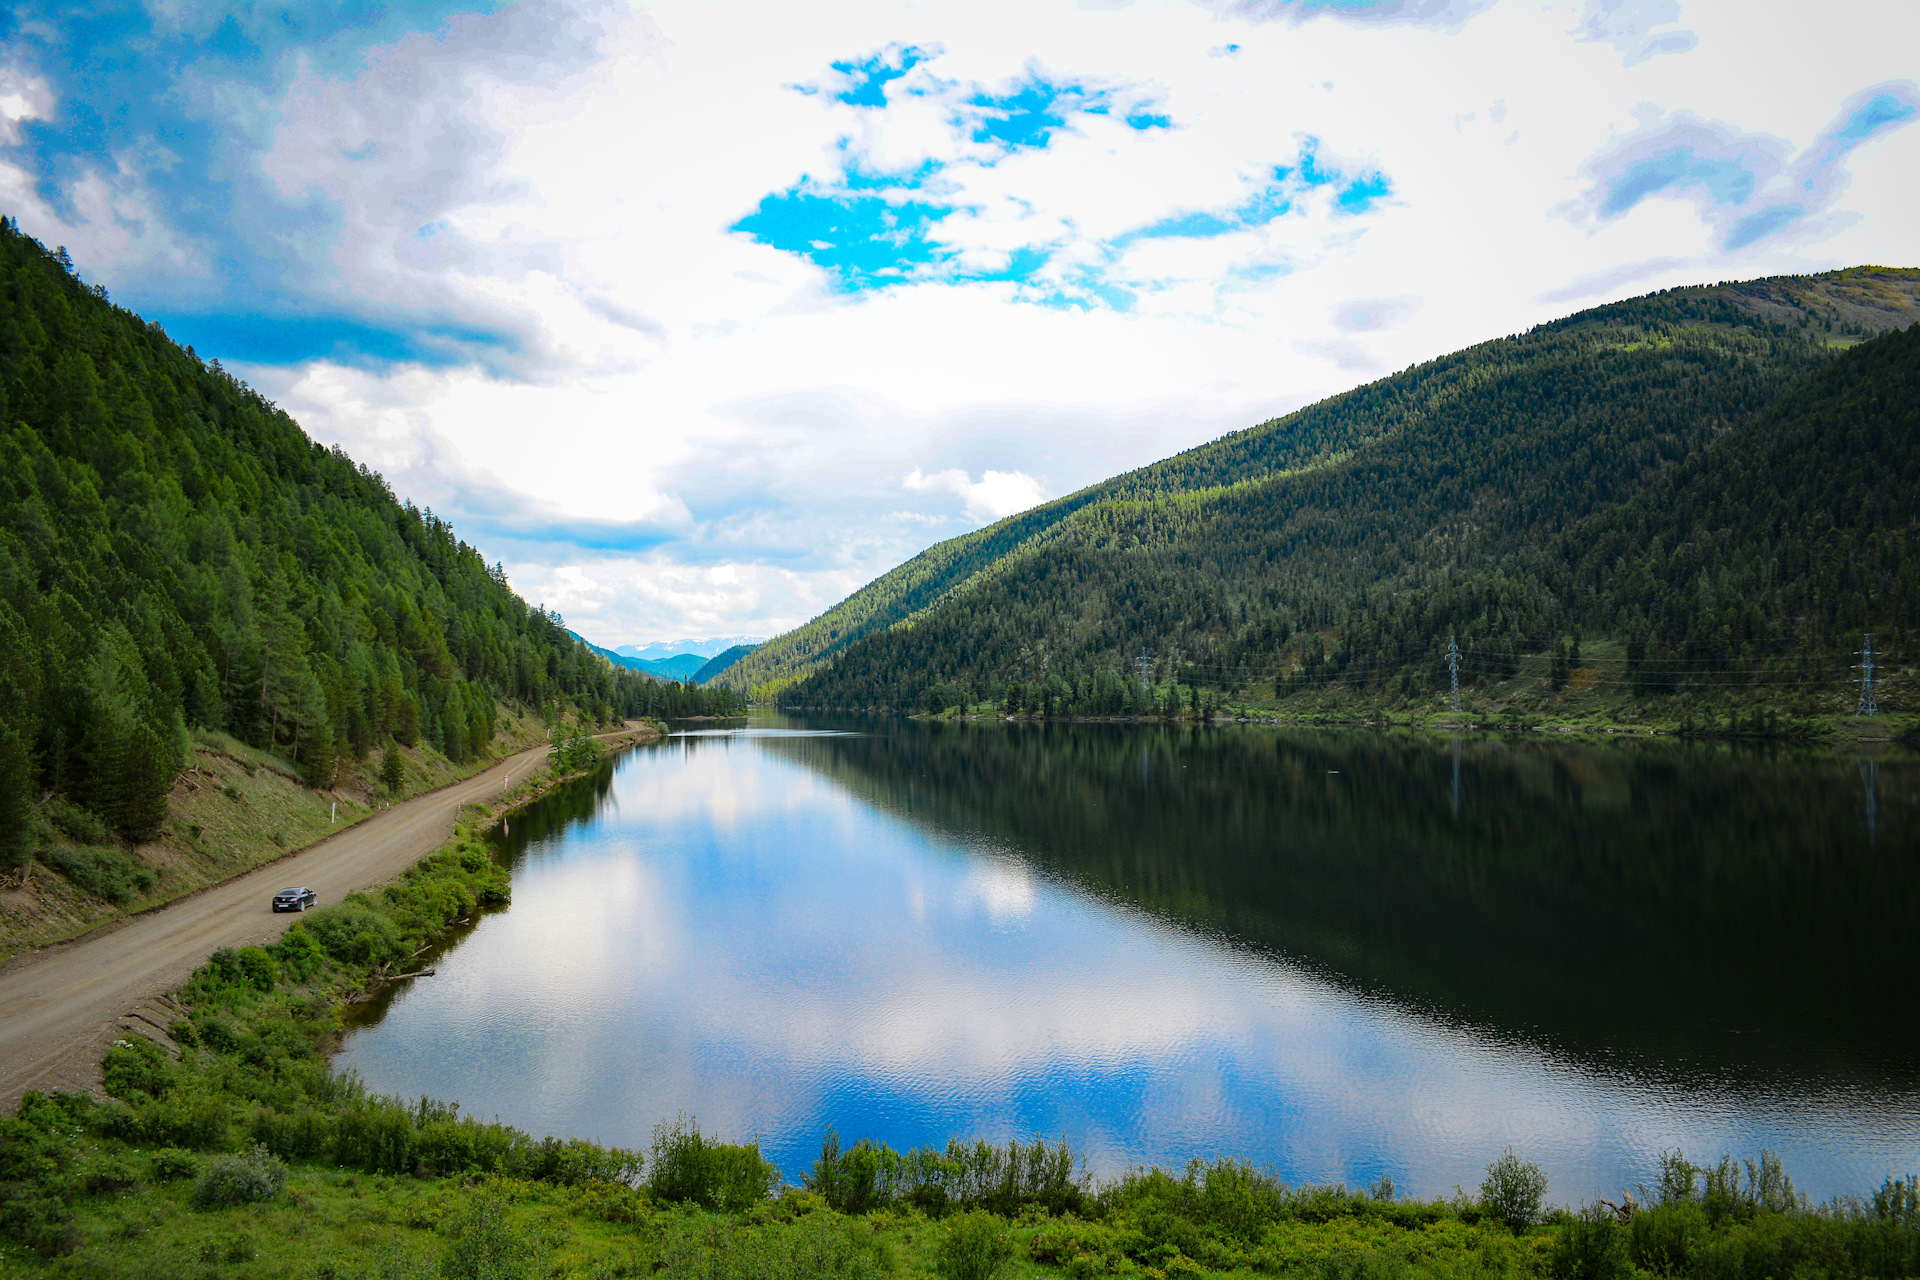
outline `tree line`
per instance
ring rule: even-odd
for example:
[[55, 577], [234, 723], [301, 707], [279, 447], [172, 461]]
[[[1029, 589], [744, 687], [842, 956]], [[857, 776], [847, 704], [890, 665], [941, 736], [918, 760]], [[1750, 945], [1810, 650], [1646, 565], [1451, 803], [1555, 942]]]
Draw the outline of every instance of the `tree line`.
[[69, 261], [0, 218], [0, 818], [6, 862], [25, 857], [26, 807], [50, 792], [93, 811], [130, 840], [156, 835], [193, 726], [221, 729], [292, 761], [313, 786], [336, 779], [344, 755], [360, 759], [385, 742], [426, 743], [458, 763], [487, 751], [499, 702], [566, 710], [586, 720], [737, 712], [739, 696], [669, 685], [613, 667], [570, 638], [559, 615], [527, 604], [445, 520], [398, 498], [378, 474], [315, 442], [264, 396], [78, 279]]

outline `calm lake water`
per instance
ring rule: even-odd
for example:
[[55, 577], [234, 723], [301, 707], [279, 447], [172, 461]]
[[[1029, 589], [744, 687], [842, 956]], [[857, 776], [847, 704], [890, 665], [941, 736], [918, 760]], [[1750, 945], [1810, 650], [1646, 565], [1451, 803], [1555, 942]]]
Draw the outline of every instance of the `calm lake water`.
[[1232, 1153], [1299, 1181], [1367, 1184], [1382, 1174], [1421, 1195], [1477, 1187], [1484, 1165], [1509, 1144], [1549, 1170], [1551, 1200], [1573, 1202], [1653, 1178], [1663, 1148], [1702, 1158], [1778, 1150], [1799, 1187], [1822, 1199], [1920, 1169], [1920, 767], [1663, 741], [1578, 743], [1324, 731], [766, 721], [740, 732], [695, 732], [624, 753], [604, 771], [515, 818], [499, 852], [513, 867], [513, 904], [479, 919], [437, 957], [438, 973], [367, 1007], [338, 1060], [381, 1092], [434, 1095], [530, 1129], [645, 1147], [655, 1121], [686, 1110], [711, 1134], [753, 1136], [793, 1180], [808, 1168], [827, 1125], [904, 1148], [961, 1137], [1067, 1136], [1097, 1172]]

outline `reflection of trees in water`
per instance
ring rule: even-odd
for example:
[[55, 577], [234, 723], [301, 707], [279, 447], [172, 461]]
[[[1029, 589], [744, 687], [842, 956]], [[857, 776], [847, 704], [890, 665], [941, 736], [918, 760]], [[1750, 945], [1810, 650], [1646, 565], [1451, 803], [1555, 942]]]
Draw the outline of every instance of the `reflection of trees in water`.
[[1300, 959], [1351, 985], [1612, 1065], [1733, 1076], [1757, 1070], [1911, 1084], [1920, 1055], [1920, 1000], [1901, 978], [1920, 927], [1920, 864], [1898, 852], [1920, 846], [1920, 769], [1875, 766], [1873, 833], [1863, 818], [1855, 763], [1803, 754], [1669, 743], [1576, 744], [1478, 739], [1456, 744], [1394, 733], [1221, 731], [1058, 725], [1003, 727], [903, 724], [869, 736], [767, 740], [765, 748], [806, 763], [889, 809], [954, 835], [982, 834], [1020, 850], [1039, 868], [1168, 918]]
[[[622, 752], [608, 758], [592, 774], [561, 785], [531, 804], [510, 814], [502, 826], [488, 833], [496, 859], [515, 871], [522, 865], [528, 850], [591, 820], [611, 796], [613, 776]], [[510, 903], [475, 907], [467, 924], [452, 928], [433, 945], [410, 962], [415, 967], [428, 967], [463, 946], [486, 916], [512, 909]], [[346, 1006], [342, 1012], [343, 1025], [351, 1031], [378, 1024], [393, 1003], [411, 990], [405, 983], [385, 985], [362, 1003]]]
[[547, 795], [510, 815], [500, 829], [496, 828], [491, 837], [499, 857], [503, 857], [510, 868], [518, 868], [530, 847], [540, 845], [562, 834], [569, 828], [587, 823], [597, 814], [611, 793], [617, 756], [605, 761], [589, 775], [561, 785]]

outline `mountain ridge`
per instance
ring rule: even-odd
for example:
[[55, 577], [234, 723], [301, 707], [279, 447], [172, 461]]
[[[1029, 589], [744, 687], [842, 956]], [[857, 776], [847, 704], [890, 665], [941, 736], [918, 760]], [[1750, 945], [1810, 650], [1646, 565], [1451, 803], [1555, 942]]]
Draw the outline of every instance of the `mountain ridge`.
[[[1758, 412], [1794, 382], [1872, 334], [1920, 320], [1920, 270], [1865, 267], [1825, 274], [1676, 289], [1591, 309], [1450, 354], [1125, 474], [924, 552], [797, 630], [768, 642], [724, 678], [761, 696], [833, 667], [851, 646], [866, 644], [868, 666], [905, 663], [900, 643], [879, 639], [941, 613], [1045, 610], [1042, 559], [1092, 573], [1086, 556], [1057, 555], [1060, 546], [1133, 540], [1153, 547], [1124, 572], [1113, 555], [1100, 563], [1110, 596], [1120, 578], [1145, 572], [1162, 600], [1192, 594], [1194, 580], [1220, 588], [1251, 573], [1292, 603], [1238, 598], [1199, 628], [1221, 633], [1203, 642], [1194, 629], [1206, 608], [1186, 600], [1175, 643], [1137, 601], [1120, 615], [1081, 592], [1081, 615], [1051, 617], [1048, 628], [1029, 628], [1022, 654], [990, 652], [1007, 630], [982, 623], [917, 682], [958, 681], [980, 696], [1011, 673], [1030, 681], [1086, 673], [1056, 668], [1049, 652], [1094, 643], [1104, 667], [1126, 669], [1140, 646], [1154, 649], [1161, 679], [1202, 678], [1206, 661], [1243, 661], [1249, 643], [1275, 652], [1284, 637], [1232, 637], [1249, 611], [1281, 609], [1288, 637], [1352, 607], [1377, 614], [1383, 600], [1419, 594], [1481, 562], [1491, 564], [1630, 494]], [[1166, 578], [1161, 560], [1195, 551], [1194, 537], [1153, 527], [1210, 521], [1257, 561], [1187, 564], [1185, 576]], [[1503, 665], [1538, 647], [1546, 617], [1516, 617], [1491, 644]], [[1323, 599], [1273, 565], [1311, 563], [1347, 584]], [[871, 690], [881, 705], [914, 705], [903, 667]], [[825, 677], [810, 682], [816, 705], [872, 705], [850, 694]], [[1096, 637], [1100, 614], [1138, 638], [1131, 649], [1116, 636]], [[995, 593], [994, 584], [1022, 576], [1028, 593], [1019, 601]], [[1262, 528], [1288, 530], [1286, 544], [1251, 545]], [[1418, 538], [1399, 528], [1412, 518]]]

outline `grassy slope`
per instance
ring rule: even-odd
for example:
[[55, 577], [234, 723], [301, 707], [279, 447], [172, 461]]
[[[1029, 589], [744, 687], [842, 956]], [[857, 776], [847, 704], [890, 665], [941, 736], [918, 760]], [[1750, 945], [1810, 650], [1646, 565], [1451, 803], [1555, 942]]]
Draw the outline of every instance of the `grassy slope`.
[[[0, 880], [0, 959], [77, 935], [118, 918], [146, 910], [303, 849], [365, 817], [389, 799], [376, 778], [381, 756], [343, 760], [341, 781], [332, 790], [309, 789], [285, 759], [247, 746], [223, 732], [197, 731], [191, 762], [176, 779], [168, 801], [168, 820], [159, 839], [133, 847], [132, 857], [156, 877], [151, 889], [118, 902], [87, 892], [42, 860], [30, 862]], [[482, 772], [496, 760], [547, 740], [545, 724], [502, 706], [496, 722], [497, 735], [488, 754], [457, 766], [427, 744], [400, 749], [407, 777], [396, 797], [402, 800]], [[58, 848], [80, 848], [73, 838], [55, 832], [44, 843]], [[331, 805], [338, 803], [338, 826], [330, 823]]]
[[1700, 308], [1715, 301], [1763, 323], [1833, 325], [1824, 338], [1836, 350], [1878, 332], [1920, 320], [1920, 271], [1863, 268], [1816, 277], [1792, 277], [1686, 290], [1588, 312], [1537, 330], [1516, 348], [1499, 341], [1449, 356], [1122, 476], [932, 548], [883, 576], [808, 624], [768, 642], [721, 678], [724, 683], [766, 695], [828, 663], [852, 642], [909, 621], [998, 576], [1026, 572], [1056, 544], [1110, 539], [1113, 529], [1165, 511], [1187, 524], [1208, 520], [1242, 521], [1263, 514], [1246, 500], [1287, 475], [1349, 464], [1408, 434], [1459, 396], [1470, 396], [1503, 361], [1527, 358], [1528, 347], [1572, 326], [1604, 322], [1613, 314], [1648, 308]]

